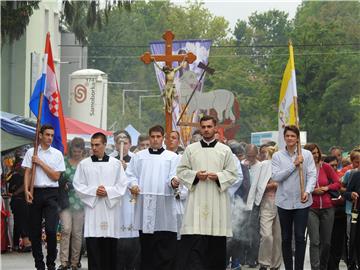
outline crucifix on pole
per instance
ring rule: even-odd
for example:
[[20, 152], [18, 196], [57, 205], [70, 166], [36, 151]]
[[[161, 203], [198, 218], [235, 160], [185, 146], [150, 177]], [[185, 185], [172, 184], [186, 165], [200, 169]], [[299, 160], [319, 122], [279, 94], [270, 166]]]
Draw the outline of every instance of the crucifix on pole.
[[[186, 54], [179, 54], [175, 55], [171, 53], [173, 53], [172, 46], [175, 35], [170, 31], [166, 31], [162, 36], [165, 41], [165, 54], [161, 55], [153, 55], [149, 52], [145, 52], [140, 58], [145, 64], [149, 64], [154, 61], [158, 68], [164, 72], [165, 78], [165, 88], [163, 93], [165, 101], [165, 123], [166, 121], [165, 130], [168, 138], [172, 129], [172, 107], [175, 89], [174, 83], [175, 73], [182, 67], [173, 68], [173, 62], [186, 62], [190, 64], [196, 60], [196, 57], [193, 53], [189, 52]], [[156, 62], [165, 62], [164, 67], [160, 67]]]

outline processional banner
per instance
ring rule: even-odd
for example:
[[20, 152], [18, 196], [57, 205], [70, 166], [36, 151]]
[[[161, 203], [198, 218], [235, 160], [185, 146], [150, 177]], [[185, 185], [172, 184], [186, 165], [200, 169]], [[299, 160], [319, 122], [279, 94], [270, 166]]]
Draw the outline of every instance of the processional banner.
[[[174, 81], [176, 90], [176, 97], [173, 102], [172, 125], [172, 129], [180, 132], [182, 144], [185, 146], [190, 139], [192, 127], [188, 126], [177, 126], [177, 122], [180, 115], [185, 106], [186, 103], [191, 96], [185, 93], [184, 87], [186, 87], [186, 93], [195, 88], [201, 76], [203, 69], [199, 68], [198, 65], [201, 61], [206, 65], [208, 61], [212, 40], [193, 40], [179, 40], [173, 41], [173, 54], [184, 54], [191, 52], [197, 56], [196, 61], [191, 64], [188, 64], [179, 70], [175, 75], [176, 77]], [[165, 54], [165, 41], [156, 41], [150, 43], [151, 54]], [[165, 83], [165, 77], [163, 72], [154, 64], [157, 79], [161, 94], [163, 94]], [[196, 121], [196, 114], [186, 114], [186, 112], [182, 118], [182, 122], [191, 122]], [[205, 77], [204, 75], [196, 91], [202, 91]], [[164, 61], [156, 63], [161, 67], [165, 65]], [[174, 68], [181, 64], [181, 62], [173, 63]]]
[[279, 99], [278, 120], [278, 145], [279, 149], [285, 149], [285, 145], [284, 136], [283, 132], [286, 125], [297, 125], [298, 121], [295, 108], [295, 102], [294, 97], [297, 97], [297, 93], [296, 78], [293, 48], [291, 44], [289, 46], [289, 59], [283, 75], [280, 91]]

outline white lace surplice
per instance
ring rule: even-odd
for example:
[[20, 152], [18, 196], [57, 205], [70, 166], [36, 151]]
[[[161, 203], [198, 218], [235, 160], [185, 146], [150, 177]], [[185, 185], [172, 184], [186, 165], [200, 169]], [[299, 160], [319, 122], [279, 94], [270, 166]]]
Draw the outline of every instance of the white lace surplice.
[[128, 167], [126, 173], [132, 185], [138, 185], [140, 189], [140, 195], [138, 195], [135, 207], [135, 221], [134, 223], [135, 229], [142, 230], [143, 233], [152, 233], [156, 231], [168, 231], [177, 232], [177, 225], [176, 210], [174, 192], [170, 184], [171, 179], [176, 176], [176, 167], [178, 160], [178, 156], [174, 153], [166, 150], [160, 154], [152, 154], [146, 149], [139, 152], [132, 158]]
[[[107, 237], [120, 238], [120, 230], [118, 214], [120, 211], [121, 199], [127, 188], [128, 183], [123, 168], [119, 162], [119, 161], [111, 157], [108, 162], [92, 162], [90, 157], [81, 161], [78, 166], [74, 178], [73, 185], [78, 195], [84, 204], [85, 217], [84, 230], [84, 237]], [[99, 185], [104, 185], [108, 195], [105, 197], [100, 197], [96, 195], [96, 191]]]

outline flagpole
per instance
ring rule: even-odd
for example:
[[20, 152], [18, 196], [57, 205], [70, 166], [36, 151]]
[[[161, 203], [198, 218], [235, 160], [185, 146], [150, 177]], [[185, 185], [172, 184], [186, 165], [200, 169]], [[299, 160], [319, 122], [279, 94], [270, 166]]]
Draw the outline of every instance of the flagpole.
[[[39, 137], [42, 114], [43, 100], [44, 92], [41, 92], [40, 95], [38, 109], [37, 117], [36, 130], [34, 148], [33, 157], [37, 156], [38, 152], [39, 142]], [[32, 162], [32, 172], [30, 182], [29, 191], [33, 197], [36, 168], [36, 164]], [[45, 51], [44, 59], [43, 60], [43, 73], [46, 72], [47, 67], [48, 63], [48, 58], [46, 54], [47, 52], [47, 48], [46, 50], [48, 40], [50, 39], [50, 33], [48, 32], [46, 36]], [[45, 90], [45, 85], [42, 85], [41, 88]], [[46, 84], [46, 80], [41, 82]]]
[[[38, 114], [37, 118], [36, 131], [33, 156], [37, 156], [39, 143], [39, 138], [41, 119], [42, 114], [43, 98], [43, 93], [41, 93], [40, 96], [39, 104], [38, 109]], [[32, 172], [29, 190], [30, 190], [31, 195], [33, 196], [34, 187], [36, 168], [36, 164], [34, 163], [32, 163]]]
[[[299, 118], [298, 115], [298, 104], [297, 95], [294, 95], [293, 99], [294, 107], [295, 125], [298, 127], [299, 131], [299, 140], [297, 144], [297, 149], [298, 155], [302, 155], [301, 143], [300, 138]], [[300, 197], [302, 201], [302, 197], [305, 190], [304, 187], [304, 178], [303, 167], [303, 163], [300, 163], [299, 166], [300, 187]], [[295, 73], [295, 71], [294, 56], [292, 42], [293, 41], [289, 40], [289, 46], [290, 58], [291, 70], [294, 70]], [[295, 82], [293, 81], [293, 83], [297, 83]]]

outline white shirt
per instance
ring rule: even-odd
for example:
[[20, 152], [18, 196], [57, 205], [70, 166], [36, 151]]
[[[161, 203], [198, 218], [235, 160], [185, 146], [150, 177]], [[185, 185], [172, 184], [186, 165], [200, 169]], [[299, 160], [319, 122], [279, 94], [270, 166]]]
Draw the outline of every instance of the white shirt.
[[258, 161], [255, 164], [251, 165], [249, 169], [250, 175], [250, 185], [251, 183], [250, 189], [249, 191], [246, 206], [247, 204], [247, 210], [252, 210], [254, 205], [256, 194], [257, 185], [258, 183], [262, 168], [262, 163]]
[[[64, 159], [62, 153], [58, 150], [50, 146], [47, 150], [43, 150], [39, 144], [38, 151], [38, 157], [44, 162], [52, 169], [57, 172], [61, 172], [65, 171], [65, 166]], [[35, 179], [34, 183], [34, 187], [42, 188], [49, 187], [58, 187], [58, 181], [54, 181], [50, 178], [47, 175], [40, 166], [36, 166]], [[22, 167], [29, 168], [31, 169], [33, 164], [32, 159], [34, 151], [34, 148], [30, 148], [25, 154], [24, 159], [22, 163]]]
[[238, 177], [236, 181], [232, 186], [228, 188], [228, 192], [230, 196], [231, 199], [235, 198], [234, 197], [235, 192], [241, 187], [243, 180], [243, 175], [240, 161], [236, 155], [234, 153], [233, 155], [234, 159], [238, 172]]

